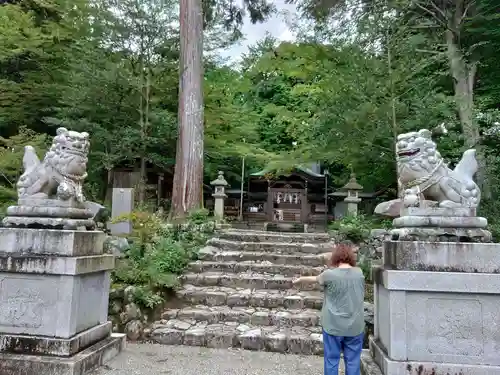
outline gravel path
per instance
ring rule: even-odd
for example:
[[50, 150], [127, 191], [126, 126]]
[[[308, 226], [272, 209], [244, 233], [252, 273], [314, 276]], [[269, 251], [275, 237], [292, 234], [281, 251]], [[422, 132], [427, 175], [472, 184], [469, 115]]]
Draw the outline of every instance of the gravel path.
[[[177, 346], [146, 344], [133, 344], [129, 343], [126, 350], [91, 375], [225, 375], [281, 375], [285, 374], [302, 375], [323, 375], [323, 361], [321, 356], [304, 356], [266, 352], [258, 352], [236, 349], [212, 349], [201, 347]], [[342, 370], [339, 375], [343, 374]]]

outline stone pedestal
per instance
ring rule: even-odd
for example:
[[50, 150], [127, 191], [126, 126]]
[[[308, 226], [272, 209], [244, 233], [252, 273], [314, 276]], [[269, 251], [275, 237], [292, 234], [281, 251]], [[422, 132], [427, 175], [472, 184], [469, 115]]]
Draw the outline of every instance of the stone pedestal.
[[104, 233], [97, 231], [86, 231], [20, 228], [0, 228], [0, 375], [27, 374], [82, 375], [92, 370], [119, 352], [124, 347], [124, 335], [111, 335], [111, 324], [107, 321], [108, 299], [110, 283], [110, 272], [114, 265], [114, 257], [103, 253]]
[[362, 362], [364, 374], [376, 374], [380, 369], [383, 375], [436, 374], [500, 375], [500, 244], [480, 243], [406, 241], [389, 241], [384, 244], [384, 266], [374, 269], [375, 327], [374, 337], [370, 339], [370, 356], [364, 355]]
[[211, 194], [214, 198], [214, 215], [218, 220], [222, 220], [224, 217], [224, 202], [228, 195], [224, 194]]
[[417, 241], [421, 239], [425, 239], [429, 241], [444, 242], [471, 242], [475, 243], [484, 242], [490, 242], [492, 238], [491, 233], [486, 229], [488, 224], [486, 218], [473, 216], [473, 210], [466, 208], [457, 208], [453, 209], [439, 208], [426, 208], [410, 207], [401, 210], [401, 217], [394, 219], [393, 224], [394, 229], [391, 230], [391, 236], [393, 240], [406, 241]]
[[347, 208], [347, 214], [353, 216], [357, 216], [358, 212], [358, 205], [361, 201], [361, 199], [360, 198], [348, 197], [344, 199], [344, 202], [346, 202]]

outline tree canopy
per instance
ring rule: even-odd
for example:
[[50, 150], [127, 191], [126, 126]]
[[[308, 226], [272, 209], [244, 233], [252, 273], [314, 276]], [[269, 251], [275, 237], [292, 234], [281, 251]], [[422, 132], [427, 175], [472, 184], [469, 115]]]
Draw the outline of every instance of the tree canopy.
[[[397, 134], [422, 128], [433, 130], [444, 158], [454, 166], [467, 146], [479, 148], [481, 157], [481, 184], [487, 193], [485, 209], [497, 210], [500, 150], [498, 109], [500, 98], [500, 81], [497, 60], [500, 42], [500, 24], [496, 4], [492, 0], [444, 2], [440, 8], [430, 1], [372, 1], [296, 2], [301, 13], [296, 27], [297, 39], [293, 42], [279, 42], [270, 36], [251, 47], [238, 64], [224, 64], [217, 56], [217, 48], [227, 48], [241, 36], [239, 28], [246, 14], [255, 22], [261, 22], [276, 9], [265, 1], [246, 1], [240, 9], [228, 1], [203, 1], [204, 26], [203, 89], [204, 164], [203, 181], [207, 185], [221, 169], [232, 186], [240, 186], [241, 158], [245, 158], [249, 173], [266, 168], [286, 169], [299, 164], [320, 162], [331, 171], [333, 184], [343, 186], [352, 170], [366, 190], [396, 193], [394, 141]], [[0, 156], [0, 199], [8, 200], [20, 171], [24, 145], [31, 144], [41, 152], [57, 127], [62, 126], [92, 134], [87, 195], [98, 202], [106, 199], [108, 171], [118, 166], [137, 165], [139, 159], [165, 170], [175, 170], [178, 125], [180, 40], [177, 2], [149, 0], [76, 0], [70, 8], [65, 0], [16, 0], [0, 4]]]

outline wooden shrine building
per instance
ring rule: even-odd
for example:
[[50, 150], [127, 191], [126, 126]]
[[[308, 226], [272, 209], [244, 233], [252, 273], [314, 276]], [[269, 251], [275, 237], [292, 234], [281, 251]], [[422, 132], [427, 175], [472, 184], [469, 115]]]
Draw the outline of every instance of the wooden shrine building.
[[[145, 199], [148, 205], [155, 209], [157, 209], [171, 199], [173, 179], [173, 173], [171, 170], [163, 169], [148, 162], [146, 169]], [[108, 180], [106, 196], [106, 201], [111, 201], [112, 191], [113, 188], [135, 188], [135, 201], [138, 202], [138, 196], [139, 192], [138, 187], [140, 183], [140, 164], [137, 160], [135, 163], [123, 164], [114, 167], [108, 174]]]
[[328, 213], [325, 193], [326, 185], [325, 175], [316, 172], [308, 168], [302, 167], [296, 167], [289, 172], [277, 174], [265, 170], [249, 175], [248, 188], [243, 217], [244, 221], [251, 222], [283, 223], [317, 225], [325, 225]]

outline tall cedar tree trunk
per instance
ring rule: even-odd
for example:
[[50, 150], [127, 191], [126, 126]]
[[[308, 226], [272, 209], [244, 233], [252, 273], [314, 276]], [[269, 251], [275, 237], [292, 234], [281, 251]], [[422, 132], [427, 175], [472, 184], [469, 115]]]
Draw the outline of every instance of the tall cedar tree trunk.
[[175, 170], [174, 174], [171, 217], [176, 218], [184, 217], [188, 213], [202, 207], [203, 183], [204, 128], [203, 103], [203, 64], [202, 60], [203, 48], [203, 20], [201, 0], [180, 0], [180, 32], [179, 103], [178, 116], [179, 120]]
[[144, 61], [144, 47], [142, 42], [144, 38], [141, 31], [140, 59], [140, 63], [139, 66], [140, 70], [139, 75], [139, 83], [140, 87], [138, 88], [139, 96], [139, 112], [140, 118], [139, 120], [141, 136], [140, 166], [139, 175], [139, 184], [138, 189], [139, 191], [138, 198], [139, 205], [143, 205], [145, 200], [146, 180], [146, 162], [144, 153], [145, 143], [145, 125], [144, 96], [144, 70], [145, 66]]
[[144, 136], [145, 132], [144, 111], [144, 90], [143, 67], [141, 63], [140, 89], [139, 92], [140, 97], [139, 110], [140, 118], [141, 144], [140, 166], [139, 177], [139, 184], [138, 188], [139, 192], [138, 197], [139, 205], [143, 205], [145, 200], [146, 169], [146, 161], [144, 157]]
[[140, 170], [140, 179], [139, 202], [142, 206], [146, 200], [147, 178], [147, 163], [146, 156], [147, 148], [146, 141], [149, 129], [150, 103], [150, 83], [149, 66], [146, 71], [145, 84], [144, 83], [144, 73], [141, 73], [141, 84], [142, 86], [140, 91], [141, 97], [141, 147]]

